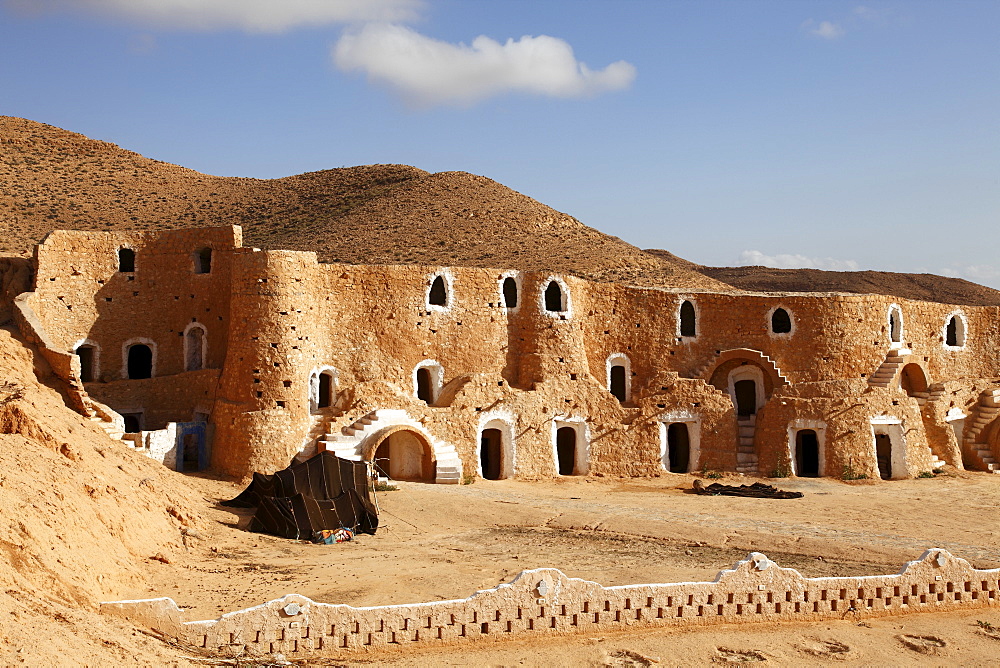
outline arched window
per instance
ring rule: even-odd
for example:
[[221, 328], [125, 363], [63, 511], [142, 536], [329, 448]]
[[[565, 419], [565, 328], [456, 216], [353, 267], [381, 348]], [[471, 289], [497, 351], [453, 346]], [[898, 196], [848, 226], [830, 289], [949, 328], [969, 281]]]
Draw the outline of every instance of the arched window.
[[774, 310], [771, 317], [771, 331], [776, 334], [783, 334], [790, 333], [792, 329], [792, 323], [791, 318], [787, 310], [779, 307]]
[[185, 371], [192, 371], [204, 369], [205, 363], [205, 356], [206, 340], [204, 327], [198, 324], [190, 324], [185, 332], [184, 338], [185, 360]]
[[118, 272], [131, 273], [135, 271], [135, 263], [136, 255], [134, 250], [126, 247], [121, 247], [118, 252]]
[[153, 361], [153, 352], [150, 346], [143, 344], [134, 344], [128, 347], [127, 356], [127, 377], [130, 379], [143, 379], [152, 377]]
[[961, 348], [965, 346], [966, 340], [966, 322], [963, 314], [959, 312], [955, 312], [948, 317], [946, 321], [944, 336], [944, 342], [946, 347], [951, 348]]
[[686, 299], [681, 305], [679, 313], [679, 328], [681, 337], [695, 337], [697, 334], [696, 319], [696, 312], [693, 304]]
[[432, 383], [429, 369], [425, 368], [419, 368], [416, 373], [416, 392], [417, 398], [429, 404], [433, 402]]
[[433, 404], [437, 399], [442, 384], [443, 372], [443, 368], [436, 362], [432, 360], [428, 360], [420, 363], [414, 371], [414, 392], [417, 398], [428, 404]]
[[448, 294], [447, 296], [447, 287], [443, 276], [439, 275], [433, 279], [428, 296], [428, 305], [447, 307]]
[[518, 304], [518, 287], [515, 278], [508, 276], [503, 280], [502, 287], [503, 304], [507, 309], [516, 308]]
[[195, 267], [195, 273], [200, 274], [206, 274], [211, 273], [212, 255], [212, 248], [206, 247], [196, 252], [194, 257]]
[[624, 403], [630, 400], [631, 371], [629, 358], [625, 355], [620, 353], [616, 353], [608, 357], [606, 364], [607, 366], [607, 386], [610, 393], [617, 398], [620, 403]]
[[80, 363], [80, 380], [85, 383], [95, 381], [98, 375], [97, 362], [98, 352], [96, 346], [84, 343], [78, 346], [75, 351]]
[[566, 310], [564, 301], [564, 297], [562, 289], [556, 280], [551, 280], [545, 289], [544, 298], [545, 309], [550, 312], [563, 312]]

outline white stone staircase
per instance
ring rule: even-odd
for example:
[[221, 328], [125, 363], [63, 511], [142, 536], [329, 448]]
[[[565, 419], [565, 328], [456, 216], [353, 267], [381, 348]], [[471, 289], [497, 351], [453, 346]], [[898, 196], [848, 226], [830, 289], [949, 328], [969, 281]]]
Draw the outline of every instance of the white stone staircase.
[[911, 355], [911, 350], [904, 348], [890, 350], [885, 359], [873, 375], [869, 377], [868, 382], [870, 387], [887, 388], [895, 378], [899, 370], [905, 363], [907, 356]]
[[996, 460], [989, 445], [981, 440], [986, 426], [993, 422], [1000, 414], [1000, 389], [991, 389], [983, 392], [971, 415], [972, 420], [968, 425], [967, 431], [964, 439], [967, 451], [973, 455], [975, 462], [984, 470], [1000, 473], [1000, 465]]
[[368, 437], [388, 427], [397, 426], [408, 427], [424, 436], [430, 443], [436, 463], [435, 483], [458, 484], [462, 481], [463, 465], [454, 446], [438, 440], [428, 435], [422, 424], [412, 419], [404, 410], [390, 409], [378, 409], [365, 414], [339, 429], [332, 428], [330, 423], [338, 418], [332, 417], [326, 421], [324, 432], [316, 441], [315, 451], [329, 451], [341, 458], [356, 461], [362, 461], [364, 453], [361, 446]]
[[754, 446], [755, 416], [738, 416], [737, 421], [738, 427], [737, 472], [749, 475], [759, 475], [758, 460]]

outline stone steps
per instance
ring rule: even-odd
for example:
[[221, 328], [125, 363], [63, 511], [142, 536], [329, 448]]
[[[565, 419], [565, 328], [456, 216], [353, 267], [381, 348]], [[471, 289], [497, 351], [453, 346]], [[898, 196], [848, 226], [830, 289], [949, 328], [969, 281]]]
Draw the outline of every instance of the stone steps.
[[1000, 467], [989, 445], [980, 441], [984, 429], [990, 424], [995, 421], [1000, 413], [1000, 389], [991, 389], [983, 392], [973, 411], [974, 418], [968, 423], [969, 427], [965, 439], [967, 449], [977, 461], [981, 469], [1000, 474]]
[[885, 359], [876, 371], [868, 379], [869, 385], [873, 387], [886, 388], [891, 384], [900, 368], [905, 364], [906, 359], [911, 353], [910, 349], [902, 349], [891, 350], [888, 352]]

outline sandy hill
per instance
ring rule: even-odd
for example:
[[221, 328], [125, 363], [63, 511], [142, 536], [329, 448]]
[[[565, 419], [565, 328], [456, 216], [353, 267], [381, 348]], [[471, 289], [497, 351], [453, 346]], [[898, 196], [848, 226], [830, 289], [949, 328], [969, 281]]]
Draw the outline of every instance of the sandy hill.
[[599, 280], [719, 290], [732, 289], [701, 273], [636, 248], [489, 179], [461, 172], [430, 173], [404, 165], [379, 165], [327, 170], [271, 180], [211, 176], [159, 161], [52, 126], [14, 117], [0, 117], [0, 254], [24, 254], [51, 229], [161, 229], [227, 224], [242, 224], [248, 246], [317, 251], [322, 261], [381, 264], [411, 263], [552, 270]]
[[63, 397], [46, 382], [57, 386], [45, 361], [12, 327], [0, 327], [0, 520], [0, 665], [178, 665], [179, 653], [117, 621], [98, 614], [98, 603], [143, 591], [152, 595], [150, 573], [164, 565], [150, 558], [158, 555], [169, 562], [198, 540], [198, 529], [205, 524], [196, 508], [204, 504], [177, 474], [110, 439], [101, 429], [64, 405]]

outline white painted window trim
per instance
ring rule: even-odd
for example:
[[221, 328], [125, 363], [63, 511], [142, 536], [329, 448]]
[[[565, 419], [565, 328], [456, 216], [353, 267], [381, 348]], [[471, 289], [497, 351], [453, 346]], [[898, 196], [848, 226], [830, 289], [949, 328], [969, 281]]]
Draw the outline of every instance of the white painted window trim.
[[[426, 277], [426, 283], [424, 303], [425, 309], [432, 312], [446, 312], [451, 310], [455, 304], [455, 298], [453, 290], [454, 281], [454, 277], [450, 268], [444, 268], [430, 274]], [[445, 305], [434, 305], [430, 303], [430, 293], [434, 282], [439, 276], [443, 279], [445, 287]]]
[[763, 407], [766, 402], [766, 396], [764, 384], [764, 373], [762, 369], [754, 364], [749, 363], [735, 368], [729, 373], [728, 382], [728, 390], [734, 409], [738, 413], [738, 408], [735, 390], [735, 385], [737, 381], [744, 380], [751, 380], [755, 381], [755, 387], [756, 401], [755, 414]]
[[[963, 311], [956, 309], [947, 315], [944, 321], [941, 332], [943, 349], [950, 351], [960, 351], [965, 350], [968, 339], [968, 321]], [[959, 345], [953, 346], [947, 344], [947, 331], [948, 325], [952, 318], [955, 318], [957, 323], [956, 330], [956, 334]]]
[[[901, 307], [895, 303], [891, 303], [888, 308], [886, 316], [887, 334], [890, 345], [890, 349], [899, 349], [904, 346], [905, 334], [905, 322]], [[899, 341], [894, 341], [892, 337], [892, 320], [894, 311], [898, 315], [899, 329]]]
[[488, 429], [498, 429], [501, 433], [502, 461], [500, 471], [500, 479], [507, 479], [515, 476], [517, 469], [516, 455], [517, 451], [514, 424], [516, 424], [516, 418], [508, 412], [491, 412], [481, 417], [477, 433], [475, 454], [477, 470], [480, 477], [484, 478], [481, 458], [482, 438], [483, 432]]
[[558, 460], [557, 435], [559, 429], [565, 427], [573, 428], [576, 432], [576, 446], [574, 476], [587, 475], [589, 470], [590, 448], [590, 428], [585, 418], [580, 416], [557, 416], [552, 419], [551, 443], [553, 462], [558, 477]]
[[129, 379], [128, 372], [128, 352], [131, 346], [139, 344], [143, 344], [149, 346], [152, 352], [151, 377], [157, 377], [158, 348], [157, 344], [154, 340], [144, 337], [135, 337], [125, 341], [122, 345], [122, 356], [121, 379]]
[[[498, 285], [499, 305], [506, 313], [515, 313], [519, 311], [524, 299], [524, 294], [522, 286], [522, 277], [521, 272], [513, 270], [503, 272], [498, 280]], [[504, 283], [507, 278], [511, 278], [515, 281], [517, 293], [517, 305], [513, 307], [506, 307], [503, 289]]]
[[412, 372], [412, 388], [413, 396], [417, 397], [418, 384], [417, 383], [417, 374], [420, 369], [425, 368], [429, 371], [431, 383], [431, 404], [436, 403], [443, 385], [444, 370], [442, 365], [434, 359], [425, 359], [415, 366]]
[[[207, 357], [208, 334], [207, 329], [203, 323], [193, 322], [187, 325], [183, 332], [183, 367], [184, 371], [194, 371], [208, 368]], [[194, 329], [199, 329], [202, 331], [201, 346], [201, 360], [202, 364], [200, 369], [188, 369], [188, 359], [190, 343], [188, 337], [189, 332]]]
[[611, 371], [613, 366], [620, 366], [624, 367], [625, 383], [625, 398], [623, 404], [632, 401], [631, 363], [629, 357], [625, 354], [620, 352], [609, 355], [606, 361], [606, 383], [605, 388], [610, 394], [611, 388]]
[[[797, 328], [797, 319], [793, 310], [787, 306], [782, 304], [778, 304], [768, 310], [766, 317], [766, 329], [770, 338], [775, 339], [787, 339], [791, 338], [795, 335]], [[774, 313], [779, 309], [783, 309], [788, 315], [791, 326], [790, 331], [785, 333], [777, 333], [773, 331], [772, 320]]]
[[685, 423], [688, 427], [689, 449], [689, 459], [688, 472], [697, 471], [700, 467], [700, 457], [701, 415], [686, 411], [674, 411], [657, 417], [656, 419], [659, 423], [660, 449], [659, 458], [661, 470], [669, 472], [669, 458], [668, 435], [669, 425], [677, 423]]
[[79, 359], [76, 353], [77, 349], [82, 346], [89, 346], [94, 349], [92, 361], [93, 365], [92, 374], [95, 380], [100, 378], [101, 369], [100, 365], [101, 353], [101, 348], [98, 343], [88, 338], [84, 338], [76, 342], [71, 349], [75, 359], [74, 363], [74, 371], [79, 379], [82, 374], [82, 367], [79, 366]]
[[[697, 300], [690, 296], [681, 296], [676, 304], [675, 313], [675, 333], [679, 342], [683, 344], [689, 344], [698, 340], [701, 332], [700, 324], [701, 320], [700, 306]], [[691, 303], [695, 314], [695, 336], [685, 336], [681, 334], [681, 308], [685, 302]]]
[[877, 463], [876, 435], [883, 434], [889, 436], [891, 445], [891, 457], [892, 465], [890, 479], [894, 480], [909, 478], [907, 462], [907, 449], [903, 421], [897, 417], [885, 415], [879, 415], [870, 419], [871, 429], [871, 441], [872, 453]]
[[[541, 281], [541, 288], [538, 293], [538, 303], [541, 313], [548, 317], [555, 319], [571, 319], [573, 314], [572, 307], [572, 300], [568, 285], [560, 276], [552, 275]], [[553, 281], [559, 285], [561, 291], [563, 311], [550, 311], [546, 309], [545, 298], [545, 293], [549, 285]]]
[[789, 461], [791, 462], [793, 475], [799, 476], [799, 465], [796, 454], [796, 448], [797, 432], [804, 430], [813, 430], [817, 437], [819, 462], [818, 471], [819, 477], [826, 477], [826, 435], [827, 423], [820, 420], [798, 419], [789, 423], [787, 430], [788, 437], [787, 442]]

